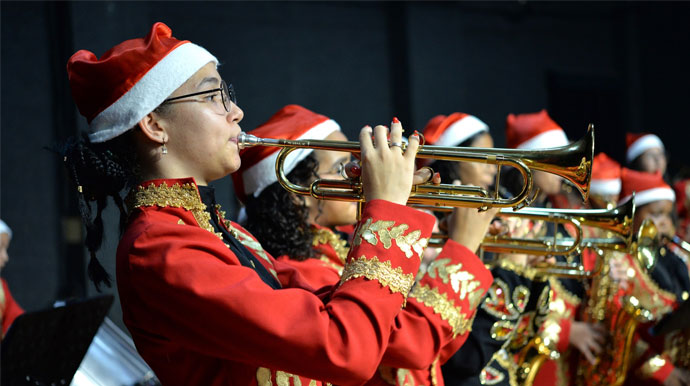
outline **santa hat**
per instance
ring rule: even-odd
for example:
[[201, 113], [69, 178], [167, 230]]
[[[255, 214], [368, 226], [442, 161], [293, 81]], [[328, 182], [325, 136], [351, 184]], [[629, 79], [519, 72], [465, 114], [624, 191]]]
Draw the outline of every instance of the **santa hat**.
[[427, 124], [423, 130], [424, 139], [427, 144], [450, 147], [457, 146], [477, 134], [484, 132], [488, 132], [489, 126], [474, 116], [460, 112], [456, 112], [447, 116], [443, 115], [439, 115], [431, 119]]
[[506, 137], [508, 148], [527, 149], [536, 149], [557, 147], [567, 145], [569, 142], [565, 133], [562, 128], [551, 119], [545, 110], [541, 110], [540, 112], [515, 115], [511, 114], [508, 115], [506, 125]]
[[[295, 105], [289, 105], [284, 107], [275, 114], [266, 122], [249, 133], [261, 138], [287, 139], [291, 140], [324, 139], [332, 133], [340, 130], [340, 126], [334, 121], [325, 116], [313, 112], [301, 106]], [[268, 186], [277, 181], [275, 169], [275, 164], [280, 148], [274, 147], [255, 146], [243, 149], [240, 153], [242, 161], [240, 169], [232, 175], [235, 191], [239, 199], [244, 203], [249, 195], [256, 197]], [[294, 151], [286, 158], [283, 169], [286, 174], [290, 173], [296, 165], [311, 153], [314, 149], [299, 149]]]
[[592, 194], [605, 195], [615, 195], [620, 193], [621, 189], [621, 166], [616, 161], [609, 157], [604, 153], [600, 153], [593, 159], [592, 170], [592, 175], [590, 185], [590, 191]]
[[104, 142], [121, 134], [133, 127], [144, 117], [158, 106], [202, 67], [211, 62], [218, 63], [217, 59], [203, 48], [188, 41], [173, 38], [171, 29], [163, 23], [159, 22], [154, 24], [147, 37], [128, 40], [113, 47], [99, 59], [92, 52], [85, 50], [77, 51], [68, 61], [67, 70], [73, 97], [81, 114], [86, 117], [89, 124], [90, 133], [89, 137], [92, 142]]
[[646, 133], [626, 133], [626, 140], [627, 147], [626, 156], [626, 161], [630, 163], [647, 150], [654, 148], [659, 148], [663, 150], [665, 149], [663, 144], [659, 137], [654, 134]]
[[621, 173], [622, 186], [621, 193], [622, 198], [619, 202], [625, 202], [631, 197], [633, 192], [635, 192], [635, 204], [639, 206], [658, 201], [664, 200], [675, 201], [675, 195], [673, 190], [663, 179], [660, 173], [651, 173], [635, 171], [627, 168], [622, 168]]
[[12, 232], [11, 229], [4, 221], [0, 220], [0, 234], [4, 234], [4, 233], [8, 234], [8, 235], [11, 240], [12, 236]]

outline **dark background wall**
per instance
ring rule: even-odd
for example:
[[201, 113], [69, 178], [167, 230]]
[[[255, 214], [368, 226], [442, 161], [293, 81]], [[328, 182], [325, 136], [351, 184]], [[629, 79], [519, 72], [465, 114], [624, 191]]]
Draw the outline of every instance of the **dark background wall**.
[[[2, 272], [18, 302], [30, 311], [48, 306], [58, 298], [79, 297], [95, 293], [84, 276], [85, 259], [73, 192], [67, 189], [60, 158], [43, 149], [87, 127], [71, 101], [65, 70], [66, 59], [78, 49], [88, 49], [100, 56], [113, 45], [130, 38], [145, 36], [154, 21], [165, 21], [177, 36], [203, 45], [222, 61], [221, 74], [235, 85], [245, 116], [242, 126], [249, 131], [285, 104], [297, 103], [336, 119], [352, 139], [364, 124], [386, 123], [396, 114], [408, 128], [421, 129], [432, 115], [461, 111], [473, 114], [489, 124], [498, 147], [504, 145], [504, 120], [508, 113], [533, 112], [545, 107], [573, 140], [582, 136], [589, 121], [595, 123], [597, 148], [623, 161], [625, 132], [654, 131], [662, 137], [671, 155], [672, 174], [690, 161], [687, 145], [686, 115], [690, 102], [689, 3], [577, 3], [521, 2], [384, 2], [278, 2], [150, 2], [0, 3], [1, 23], [0, 217], [16, 231], [10, 250], [11, 261]], [[100, 257], [113, 275], [114, 249], [118, 239], [114, 212], [106, 212], [107, 239]], [[229, 179], [215, 182], [221, 204], [233, 215], [236, 208]], [[119, 305], [110, 314], [120, 324]]]

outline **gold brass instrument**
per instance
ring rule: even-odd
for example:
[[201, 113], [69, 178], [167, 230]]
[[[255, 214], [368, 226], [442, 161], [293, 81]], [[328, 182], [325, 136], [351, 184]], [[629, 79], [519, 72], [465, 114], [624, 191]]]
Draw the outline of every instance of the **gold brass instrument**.
[[[524, 208], [518, 211], [502, 209], [497, 213], [498, 217], [508, 217], [551, 222], [558, 224], [571, 224], [576, 230], [575, 238], [565, 238], [547, 237], [527, 239], [502, 236], [486, 236], [481, 245], [482, 250], [488, 252], [512, 254], [525, 254], [550, 256], [555, 255], [569, 255], [580, 252], [584, 248], [598, 248], [610, 250], [628, 250], [632, 240], [632, 221], [635, 211], [634, 196], [633, 199], [611, 210], [603, 209], [575, 210], [540, 208]], [[616, 238], [582, 238], [582, 226], [594, 227], [608, 231], [616, 235]], [[447, 239], [447, 235], [434, 234], [429, 242], [430, 246], [439, 246]], [[442, 211], [453, 211], [449, 206], [436, 209]]]
[[[423, 159], [488, 163], [497, 165], [497, 187], [500, 176], [500, 167], [505, 166], [515, 167], [522, 175], [525, 182], [521, 193], [510, 199], [499, 198], [497, 193], [492, 198], [486, 190], [471, 186], [457, 186], [449, 184], [433, 185], [429, 184], [413, 186], [408, 203], [435, 206], [466, 207], [485, 209], [493, 207], [504, 208], [519, 208], [528, 204], [533, 185], [532, 171], [536, 170], [558, 175], [570, 181], [580, 192], [584, 200], [588, 199], [594, 141], [593, 126], [590, 124], [586, 135], [578, 141], [562, 147], [529, 151], [514, 149], [505, 149], [462, 147], [447, 147], [420, 145], [416, 157]], [[335, 180], [317, 179], [309, 186], [296, 185], [287, 179], [283, 167], [286, 158], [291, 152], [303, 148], [360, 153], [360, 142], [346, 141], [269, 139], [256, 137], [242, 132], [238, 138], [238, 145], [240, 149], [252, 146], [273, 146], [282, 147], [276, 161], [276, 174], [279, 182], [286, 190], [299, 195], [310, 195], [318, 199], [360, 202], [364, 202], [362, 185], [358, 178], [347, 180]]]
[[[584, 321], [596, 323], [604, 323], [611, 332], [606, 341], [596, 363], [592, 365], [584, 357], [579, 358], [577, 373], [576, 384], [592, 386], [614, 385], [618, 386], [623, 384], [630, 364], [630, 356], [632, 351], [633, 337], [638, 324], [652, 320], [652, 314], [647, 310], [641, 307], [638, 300], [633, 296], [627, 296], [621, 299], [622, 308], [616, 311], [614, 316], [609, 308], [610, 297], [617, 291], [617, 285], [609, 276], [609, 262], [612, 257], [610, 253], [601, 252], [598, 261], [602, 273], [593, 280], [590, 289], [590, 293], [583, 317]], [[650, 270], [656, 262], [656, 254], [659, 244], [659, 239], [656, 227], [651, 220], [646, 220], [641, 226], [637, 234], [637, 239], [631, 246], [629, 251], [645, 269]]]
[[690, 256], [690, 243], [687, 242], [682, 239], [678, 236], [676, 235], [670, 236], [666, 235], [662, 235], [662, 243], [667, 244], [673, 244], [675, 245], [688, 255]]

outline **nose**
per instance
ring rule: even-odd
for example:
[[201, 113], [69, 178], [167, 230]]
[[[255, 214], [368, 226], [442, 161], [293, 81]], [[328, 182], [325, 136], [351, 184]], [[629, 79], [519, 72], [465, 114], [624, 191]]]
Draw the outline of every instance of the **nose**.
[[230, 112], [228, 112], [226, 116], [229, 122], [239, 123], [243, 118], [244, 117], [244, 113], [242, 109], [237, 105], [236, 104], [231, 102], [231, 107], [232, 105]]

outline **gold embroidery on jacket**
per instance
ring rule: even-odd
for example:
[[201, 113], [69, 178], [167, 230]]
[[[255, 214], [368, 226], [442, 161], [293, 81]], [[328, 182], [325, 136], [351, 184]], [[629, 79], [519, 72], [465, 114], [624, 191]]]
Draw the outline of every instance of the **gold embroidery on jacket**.
[[501, 382], [505, 379], [505, 375], [500, 371], [494, 368], [487, 364], [482, 370], [479, 377], [481, 385], [493, 385], [497, 384]]
[[403, 270], [399, 267], [393, 268], [389, 260], [382, 262], [375, 256], [371, 259], [367, 259], [364, 255], [358, 259], [353, 259], [346, 264], [343, 271], [340, 282], [341, 284], [352, 279], [362, 277], [372, 280], [377, 280], [382, 286], [387, 287], [393, 293], [401, 293], [406, 299], [414, 282], [414, 274], [404, 274]]
[[437, 288], [431, 288], [426, 285], [417, 284], [410, 293], [410, 297], [414, 298], [423, 304], [433, 309], [436, 314], [440, 315], [440, 317], [450, 325], [453, 332], [453, 339], [459, 334], [465, 334], [471, 326], [472, 319], [468, 319], [466, 315], [450, 300], [445, 293], [441, 294]]
[[377, 245], [379, 240], [385, 249], [389, 249], [392, 245], [392, 240], [395, 240], [398, 247], [405, 255], [407, 258], [411, 258], [415, 252], [420, 259], [428, 242], [428, 238], [421, 238], [421, 230], [410, 231], [407, 235], [402, 235], [410, 226], [404, 223], [396, 226], [394, 221], [389, 221], [379, 220], [375, 222], [369, 217], [364, 223], [360, 223], [355, 233], [353, 241], [353, 245], [358, 246], [364, 240], [373, 245]]
[[335, 251], [340, 261], [344, 264], [346, 260], [349, 251], [346, 240], [343, 240], [340, 236], [328, 229], [313, 228], [312, 231], [313, 235], [312, 246], [315, 247], [321, 244], [327, 244], [331, 246]]
[[160, 185], [150, 184], [147, 187], [139, 186], [129, 194], [126, 200], [130, 213], [134, 208], [154, 206], [182, 208], [191, 212], [199, 226], [222, 239], [222, 234], [216, 232], [212, 226], [210, 213], [206, 211], [207, 207], [201, 200], [196, 185], [192, 183], [186, 183], [181, 186], [177, 183], [170, 187], [164, 183]]
[[633, 287], [632, 293], [639, 301], [641, 307], [649, 310], [652, 314], [655, 320], [659, 320], [664, 315], [672, 311], [671, 304], [675, 302], [676, 298], [675, 294], [669, 292], [659, 287], [651, 277], [643, 271], [635, 259], [620, 259], [629, 265], [631, 262], [634, 267], [630, 267], [628, 275], [631, 279], [637, 275], [638, 280], [634, 280], [633, 283], [636, 281], [641, 282], [641, 285], [636, 283]]
[[[290, 379], [293, 379], [292, 385], [297, 386], [302, 386], [302, 382], [299, 376], [285, 372], [281, 371], [275, 371], [275, 384], [278, 386], [290, 386]], [[259, 367], [257, 370], [257, 382], [258, 386], [273, 386], [271, 371], [267, 368]], [[313, 379], [309, 381], [308, 386], [316, 386], [317, 382]], [[328, 383], [325, 385], [329, 385]]]
[[431, 367], [431, 382], [432, 386], [435, 386], [439, 384], [438, 379], [438, 370], [440, 367], [439, 361], [440, 357], [437, 356], [435, 360], [432, 362]]
[[483, 296], [483, 290], [480, 288], [481, 282], [474, 280], [475, 276], [467, 271], [461, 270], [463, 264], [450, 264], [451, 260], [450, 258], [437, 259], [430, 263], [427, 269], [427, 274], [432, 278], [438, 277], [446, 284], [450, 283], [454, 291], [459, 294], [459, 299], [463, 301], [467, 296], [471, 309], [475, 309], [480, 302]]

